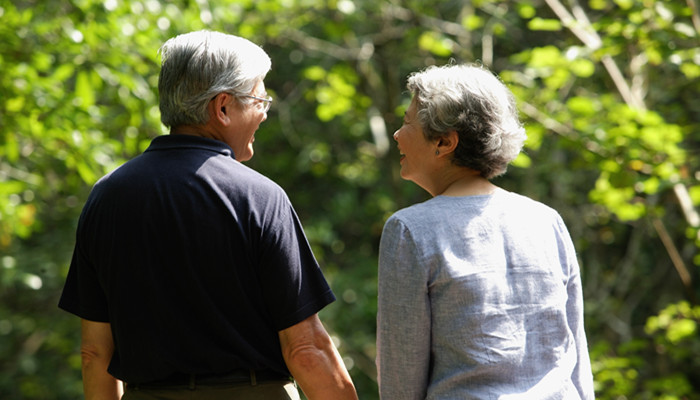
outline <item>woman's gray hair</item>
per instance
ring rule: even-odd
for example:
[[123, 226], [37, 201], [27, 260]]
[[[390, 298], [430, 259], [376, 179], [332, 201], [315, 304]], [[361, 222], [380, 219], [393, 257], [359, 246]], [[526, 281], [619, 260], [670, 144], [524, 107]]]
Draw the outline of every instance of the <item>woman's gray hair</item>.
[[238, 97], [240, 102], [247, 103], [250, 99], [240, 98], [251, 93], [258, 81], [263, 79], [271, 67], [271, 60], [262, 48], [246, 39], [228, 34], [203, 30], [180, 35], [172, 38], [165, 42], [159, 51], [162, 59], [158, 85], [160, 100], [161, 122], [170, 128], [182, 125], [201, 125], [208, 121], [207, 105], [218, 93], [227, 92]]
[[436, 140], [453, 130], [458, 133], [459, 141], [451, 161], [457, 165], [470, 168], [480, 172], [485, 178], [490, 179], [505, 173], [509, 163], [516, 158], [522, 148], [526, 137], [525, 130], [520, 122], [513, 94], [497, 77], [485, 68], [477, 65], [464, 64], [460, 65], [433, 66], [409, 76], [407, 86], [417, 101], [417, 116], [427, 140]]

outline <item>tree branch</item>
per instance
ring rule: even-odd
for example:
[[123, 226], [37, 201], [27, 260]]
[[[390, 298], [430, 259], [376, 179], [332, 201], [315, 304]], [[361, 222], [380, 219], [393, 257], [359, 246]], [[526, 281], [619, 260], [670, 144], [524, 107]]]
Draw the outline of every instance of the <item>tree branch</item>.
[[559, 0], [545, 0], [548, 5], [559, 18], [563, 26], [567, 28], [591, 50], [598, 50], [602, 45], [602, 40], [592, 26], [585, 13], [578, 4], [574, 4], [574, 10], [577, 17], [576, 19]]
[[368, 50], [364, 46], [359, 48], [348, 48], [340, 46], [334, 43], [310, 36], [300, 30], [292, 29], [288, 29], [284, 31], [287, 38], [297, 43], [304, 49], [321, 53], [326, 54], [338, 60], [344, 60], [367, 59], [372, 53], [366, 54]]
[[601, 157], [606, 157], [602, 148], [595, 142], [578, 137], [576, 131], [570, 127], [550, 117], [531, 104], [526, 102], [520, 102], [520, 109], [529, 117], [539, 122], [543, 126], [557, 134], [570, 140], [582, 143], [587, 150]]
[[693, 23], [695, 29], [699, 34], [700, 32], [700, 19], [699, 8], [697, 2], [697, 0], [686, 0], [686, 2], [691, 10], [692, 14], [691, 19]]
[[675, 268], [690, 299], [693, 304], [697, 303], [693, 292], [691, 275], [674, 243], [661, 219], [655, 216], [652, 220], [653, 225], [668, 253]]
[[[573, 16], [559, 0], [545, 0], [550, 7], [560, 19], [563, 26], [567, 27], [587, 48], [593, 51], [598, 50], [602, 45], [602, 40], [595, 30], [582, 7], [574, 0], [572, 2]], [[616, 87], [626, 103], [631, 106], [642, 110], [646, 109], [644, 102], [634, 94], [619, 68], [610, 55], [607, 54], [602, 56], [601, 61], [608, 72]]]
[[[593, 27], [585, 12], [576, 0], [571, 0], [573, 14], [558, 0], [544, 0], [559, 18], [563, 24], [591, 50], [598, 50], [602, 45], [602, 40]], [[609, 54], [604, 54], [600, 61], [605, 67], [623, 99], [629, 106], [642, 110], [647, 110], [643, 97], [643, 90], [633, 91], [615, 62]], [[682, 259], [660, 219], [654, 218], [653, 223], [686, 289], [691, 286], [691, 277]], [[685, 218], [690, 226], [698, 227], [692, 215], [698, 216], [692, 204], [687, 205], [682, 197], [683, 191], [674, 186], [674, 192], [682, 206]], [[693, 11], [693, 20], [697, 30], [700, 25], [700, 19], [698, 15], [695, 0], [687, 0], [688, 4]], [[683, 184], [677, 183], [681, 186], [685, 189]]]

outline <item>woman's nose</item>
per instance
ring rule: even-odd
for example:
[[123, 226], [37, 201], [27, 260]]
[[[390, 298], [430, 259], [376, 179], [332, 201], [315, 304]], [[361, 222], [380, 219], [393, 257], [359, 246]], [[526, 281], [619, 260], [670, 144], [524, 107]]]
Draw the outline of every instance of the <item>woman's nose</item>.
[[393, 139], [397, 141], [397, 136], [399, 132], [399, 130], [396, 130], [393, 134], [393, 136], [392, 134]]

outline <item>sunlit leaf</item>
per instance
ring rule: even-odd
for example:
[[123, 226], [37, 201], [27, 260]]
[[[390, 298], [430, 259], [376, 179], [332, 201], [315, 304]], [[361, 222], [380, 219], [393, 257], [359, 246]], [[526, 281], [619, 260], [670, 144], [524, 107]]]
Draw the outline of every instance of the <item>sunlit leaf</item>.
[[311, 66], [313, 67], [306, 68], [304, 71], [304, 77], [309, 80], [316, 81], [324, 79], [326, 75], [326, 70], [324, 69], [320, 66]]
[[519, 153], [515, 160], [512, 161], [512, 165], [513, 165], [520, 168], [527, 168], [531, 166], [532, 164], [532, 159], [526, 154], [522, 152], [520, 153]]
[[689, 79], [696, 79], [700, 77], [700, 65], [694, 64], [696, 63], [683, 63], [680, 68], [684, 75]]
[[450, 41], [438, 34], [434, 32], [424, 32], [420, 37], [418, 43], [419, 48], [430, 52], [438, 56], [446, 57], [452, 54], [452, 46]]
[[579, 58], [570, 63], [570, 67], [573, 73], [579, 77], [586, 78], [592, 76], [595, 71], [595, 65], [589, 60]]
[[75, 91], [76, 96], [81, 100], [81, 106], [85, 108], [95, 104], [95, 96], [90, 80], [88, 71], [80, 71], [77, 76], [76, 80]]
[[469, 15], [462, 19], [462, 25], [468, 30], [475, 30], [480, 28], [484, 26], [484, 22], [483, 18], [477, 15]]
[[585, 97], [578, 97], [572, 97], [567, 100], [567, 107], [574, 113], [586, 116], [590, 116], [596, 114], [598, 110], [595, 104], [592, 99]]
[[534, 31], [558, 31], [562, 29], [561, 21], [557, 19], [545, 19], [537, 17], [528, 22], [528, 28]]
[[536, 9], [530, 4], [519, 2], [517, 6], [518, 14], [523, 18], [528, 19], [533, 18], [536, 14]]
[[546, 46], [535, 48], [531, 50], [531, 56], [529, 59], [529, 65], [535, 67], [539, 67], [552, 66], [557, 64], [561, 62], [562, 56], [560, 50], [554, 46]]

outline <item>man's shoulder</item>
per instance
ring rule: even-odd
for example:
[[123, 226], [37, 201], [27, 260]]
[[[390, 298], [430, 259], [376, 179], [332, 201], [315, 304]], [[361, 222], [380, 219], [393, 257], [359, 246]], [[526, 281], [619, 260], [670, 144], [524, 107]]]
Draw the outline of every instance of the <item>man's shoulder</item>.
[[235, 160], [223, 158], [210, 159], [205, 168], [199, 169], [198, 174], [209, 174], [213, 176], [219, 184], [236, 188], [240, 188], [250, 192], [250, 194], [268, 194], [280, 192], [281, 193], [285, 192], [279, 184], [267, 176], [250, 167]]
[[178, 148], [175, 153], [167, 154], [161, 151], [147, 151], [127, 161], [102, 177], [94, 184], [93, 192], [130, 192], [135, 191], [142, 194], [187, 188], [196, 191], [205, 187], [213, 188], [218, 192], [230, 195], [236, 193], [259, 198], [286, 198], [286, 193], [282, 187], [270, 178], [234, 159], [231, 154], [198, 147]]

